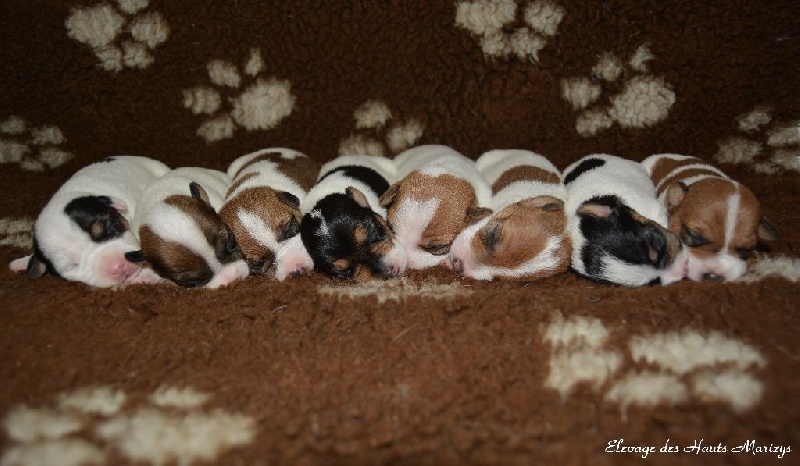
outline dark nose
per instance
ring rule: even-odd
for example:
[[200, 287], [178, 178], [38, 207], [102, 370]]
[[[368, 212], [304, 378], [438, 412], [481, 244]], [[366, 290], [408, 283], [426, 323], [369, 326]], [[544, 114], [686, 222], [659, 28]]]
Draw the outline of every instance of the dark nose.
[[464, 269], [464, 264], [462, 260], [452, 256], [451, 260], [452, 266], [454, 271], [460, 275], [463, 275]]
[[126, 260], [132, 263], [137, 263], [145, 261], [145, 258], [142, 251], [138, 250], [139, 251], [130, 251], [125, 253], [125, 256]]
[[724, 281], [724, 276], [712, 273], [706, 273], [702, 276], [704, 280], [713, 281]]

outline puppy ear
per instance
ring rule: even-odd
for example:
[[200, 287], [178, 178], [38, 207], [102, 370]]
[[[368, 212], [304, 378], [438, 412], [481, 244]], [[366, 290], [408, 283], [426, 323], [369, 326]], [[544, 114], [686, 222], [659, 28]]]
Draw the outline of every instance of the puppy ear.
[[128, 207], [126, 203], [120, 199], [112, 196], [104, 196], [110, 201], [109, 205], [120, 213], [125, 215], [128, 211]]
[[199, 200], [209, 206], [211, 205], [208, 195], [204, 188], [199, 184], [195, 182], [191, 182], [189, 188], [190, 186], [190, 191], [193, 198]]
[[759, 240], [764, 241], [774, 241], [781, 237], [780, 233], [766, 218], [762, 216], [757, 232], [757, 236]]
[[31, 256], [26, 269], [27, 277], [30, 279], [36, 279], [46, 274], [47, 270], [46, 264], [35, 254]]
[[483, 207], [471, 206], [466, 209], [466, 223], [469, 225], [473, 224], [488, 216], [492, 214], [492, 209], [487, 208]]
[[396, 197], [399, 187], [399, 182], [390, 186], [380, 197], [379, 202], [380, 206], [385, 208], [390, 206], [394, 201]]
[[586, 202], [577, 209], [576, 213], [580, 216], [588, 216], [600, 218], [605, 218], [610, 216], [613, 211], [613, 208], [609, 206], [590, 202]]
[[564, 205], [564, 201], [553, 196], [543, 195], [531, 198], [524, 199], [519, 202], [524, 206], [538, 208], [539, 208], [545, 211], [556, 211], [563, 210]]
[[371, 208], [366, 197], [363, 193], [356, 188], [352, 187], [348, 187], [346, 190], [346, 194], [352, 199], [360, 206], [364, 208]]
[[675, 183], [674, 183], [668, 188], [666, 197], [667, 203], [667, 207], [668, 211], [672, 211], [674, 209], [682, 202], [688, 189], [688, 185], [680, 181]]
[[280, 200], [288, 205], [292, 207], [298, 208], [300, 205], [300, 201], [298, 197], [286, 191], [280, 191], [277, 195]]
[[27, 269], [29, 262], [33, 255], [30, 255], [13, 260], [9, 265], [10, 269], [14, 272], [19, 272], [24, 271]]

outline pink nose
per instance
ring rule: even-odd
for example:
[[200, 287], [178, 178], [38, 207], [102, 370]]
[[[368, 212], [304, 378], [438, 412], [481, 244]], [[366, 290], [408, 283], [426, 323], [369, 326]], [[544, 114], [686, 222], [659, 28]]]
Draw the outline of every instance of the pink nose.
[[138, 269], [138, 265], [133, 264], [125, 260], [115, 261], [116, 262], [111, 263], [108, 272], [109, 276], [119, 281], [123, 281], [131, 275]]
[[462, 260], [458, 258], [454, 257], [451, 257], [451, 264], [454, 271], [460, 275], [463, 275], [464, 271], [464, 264]]

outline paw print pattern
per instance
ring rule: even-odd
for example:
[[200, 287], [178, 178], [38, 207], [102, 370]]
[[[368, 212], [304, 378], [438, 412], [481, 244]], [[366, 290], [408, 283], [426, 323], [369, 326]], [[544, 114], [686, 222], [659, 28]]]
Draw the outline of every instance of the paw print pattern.
[[374, 296], [381, 305], [387, 301], [402, 301], [412, 296], [417, 296], [429, 299], [447, 299], [473, 294], [471, 289], [463, 287], [457, 287], [450, 283], [444, 284], [429, 282], [418, 284], [404, 277], [395, 280], [387, 281], [373, 281], [360, 284], [324, 285], [317, 288], [318, 293], [327, 296], [333, 296], [339, 299], [343, 297], [356, 298], [367, 296]]
[[60, 129], [54, 126], [33, 127], [20, 116], [11, 116], [0, 124], [0, 164], [17, 163], [23, 170], [36, 171], [43, 171], [47, 168], [55, 168], [65, 163], [74, 157], [74, 155], [59, 148], [66, 140]]
[[210, 397], [191, 388], [164, 387], [158, 389], [147, 399], [137, 403], [124, 392], [108, 387], [91, 387], [59, 395], [51, 406], [34, 408], [19, 404], [5, 416], [4, 426], [11, 443], [0, 460], [2, 466], [28, 466], [44, 464], [57, 464], [65, 466], [93, 464], [106, 464], [111, 449], [137, 463], [160, 465], [169, 463], [188, 464], [213, 461], [226, 449], [250, 443], [255, 436], [255, 422], [254, 418], [205, 407]]
[[423, 135], [425, 126], [420, 120], [412, 118], [388, 124], [393, 118], [392, 113], [386, 104], [377, 100], [369, 100], [364, 103], [355, 111], [356, 131], [340, 143], [339, 155], [356, 154], [383, 156], [391, 154], [396, 154], [416, 144]]
[[152, 52], [167, 40], [169, 33], [168, 25], [158, 12], [146, 12], [150, 0], [117, 0], [115, 5], [108, 2], [101, 3], [91, 7], [74, 9], [65, 22], [69, 37], [92, 48], [99, 61], [100, 67], [107, 71], [118, 72], [126, 68], [141, 69], [149, 67], [155, 60]]
[[[593, 68], [590, 77], [566, 78], [562, 80], [562, 96], [578, 114], [576, 122], [576, 130], [579, 135], [586, 137], [597, 135], [601, 131], [610, 128], [616, 123], [625, 128], [643, 128], [650, 127], [664, 120], [677, 99], [670, 85], [661, 78], [651, 75], [646, 63], [654, 58], [647, 45], [641, 45], [629, 59], [628, 68], [616, 57], [610, 54], [603, 54]], [[605, 92], [625, 75], [631, 75], [623, 82], [620, 90], [609, 98], [605, 104], [598, 103]]]
[[296, 98], [291, 92], [291, 85], [289, 81], [272, 78], [266, 79], [259, 77], [265, 66], [259, 49], [253, 49], [244, 69], [245, 75], [255, 80], [236, 96], [230, 98], [224, 104], [220, 89], [238, 90], [242, 84], [242, 76], [235, 64], [222, 60], [212, 60], [207, 66], [209, 78], [214, 86], [200, 86], [183, 91], [183, 105], [197, 115], [207, 115], [211, 116], [198, 129], [197, 134], [209, 143], [231, 138], [238, 127], [251, 131], [272, 129], [292, 113]]
[[487, 57], [498, 58], [507, 58], [514, 56], [522, 60], [539, 61], [538, 53], [546, 46], [548, 38], [555, 36], [559, 25], [565, 16], [565, 11], [563, 7], [547, 0], [538, 0], [527, 3], [524, 8], [520, 8], [516, 0], [478, 0], [474, 1], [461, 2], [457, 4], [456, 23], [459, 27], [466, 29], [479, 38], [483, 52]]
[[738, 134], [725, 139], [719, 142], [719, 148], [713, 159], [719, 162], [725, 163], [750, 165], [754, 171], [766, 174], [774, 174], [789, 170], [800, 172], [800, 120], [789, 122], [773, 122], [772, 109], [767, 107], [759, 107], [737, 117], [738, 129]]
[[[726, 403], [737, 411], [744, 411], [753, 407], [760, 401], [763, 391], [762, 383], [751, 374], [751, 369], [764, 367], [767, 363], [756, 349], [736, 339], [728, 337], [717, 331], [702, 333], [687, 329], [681, 331], [635, 336], [630, 339], [627, 348], [619, 348], [609, 344], [610, 331], [595, 317], [572, 317], [568, 319], [559, 316], [544, 329], [544, 340], [552, 349], [549, 374], [544, 386], [556, 390], [565, 398], [580, 384], [589, 384], [594, 391], [603, 393], [606, 401], [620, 405], [624, 413], [631, 406], [644, 406], [675, 405], [694, 401], [704, 403]], [[629, 366], [623, 375], [619, 376], [626, 362]]]
[[27, 250], [33, 249], [32, 236], [34, 221], [28, 218], [0, 218], [0, 246], [12, 246]]

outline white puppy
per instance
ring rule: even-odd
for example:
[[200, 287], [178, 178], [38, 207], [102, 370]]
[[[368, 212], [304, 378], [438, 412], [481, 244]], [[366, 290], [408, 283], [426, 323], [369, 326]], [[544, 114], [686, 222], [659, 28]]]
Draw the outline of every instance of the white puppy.
[[[136, 253], [140, 248], [135, 236], [129, 229], [129, 222], [135, 214], [144, 188], [170, 169], [162, 163], [148, 158], [135, 156], [113, 156], [83, 168], [74, 174], [53, 196], [41, 212], [34, 225], [34, 254], [13, 261], [10, 266], [13, 271], [27, 270], [28, 277], [35, 279], [48, 272], [72, 281], [79, 281], [97, 287], [107, 287], [121, 283], [153, 283], [160, 279], [150, 270], [142, 267]], [[126, 259], [126, 252], [136, 263]]]
[[143, 255], [156, 272], [181, 286], [217, 288], [247, 277], [249, 271], [233, 235], [216, 212], [223, 204], [225, 194], [231, 184], [231, 179], [223, 172], [202, 168], [186, 167], [173, 170], [150, 185], [143, 194], [139, 210], [133, 220], [134, 231], [138, 234]]

